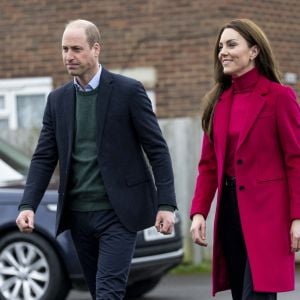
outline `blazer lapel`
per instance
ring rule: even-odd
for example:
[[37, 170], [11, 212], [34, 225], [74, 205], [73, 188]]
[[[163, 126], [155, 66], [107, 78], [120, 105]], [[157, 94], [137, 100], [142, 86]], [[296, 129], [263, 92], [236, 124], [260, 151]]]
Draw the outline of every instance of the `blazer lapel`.
[[237, 148], [239, 148], [243, 142], [244, 142], [248, 134], [255, 123], [255, 122], [261, 111], [266, 101], [265, 97], [264, 97], [268, 92], [270, 82], [266, 79], [264, 77], [260, 77], [259, 81], [253, 92], [251, 96], [249, 108], [246, 115], [245, 123], [240, 133]]
[[75, 99], [76, 97], [75, 92], [75, 88], [73, 82], [70, 82], [66, 87], [66, 89], [63, 95], [61, 103], [62, 103], [61, 116], [61, 120], [63, 120], [63, 127], [59, 129], [64, 131], [67, 137], [67, 144], [68, 150], [67, 152], [69, 156], [71, 154], [74, 137], [75, 130], [74, 126], [75, 122]]
[[103, 68], [102, 71], [100, 79], [99, 89], [97, 101], [97, 135], [96, 139], [97, 145], [99, 150], [101, 146], [103, 132], [105, 124], [106, 116], [110, 101], [110, 97], [112, 90], [112, 76], [107, 70]]

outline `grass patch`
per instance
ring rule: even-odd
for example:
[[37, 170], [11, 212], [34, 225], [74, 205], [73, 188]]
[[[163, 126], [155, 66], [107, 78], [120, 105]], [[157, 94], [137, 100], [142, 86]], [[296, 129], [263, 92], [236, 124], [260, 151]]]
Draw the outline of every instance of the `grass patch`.
[[207, 262], [205, 261], [200, 264], [196, 265], [191, 263], [185, 262], [181, 264], [175, 268], [169, 273], [177, 275], [198, 274], [203, 273], [203, 274], [210, 273], [211, 271], [211, 262]]

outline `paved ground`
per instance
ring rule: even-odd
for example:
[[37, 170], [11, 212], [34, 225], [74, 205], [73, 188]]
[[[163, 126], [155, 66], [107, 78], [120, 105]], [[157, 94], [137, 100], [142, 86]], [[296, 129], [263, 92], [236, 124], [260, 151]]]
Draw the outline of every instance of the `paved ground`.
[[[211, 290], [210, 275], [205, 275], [202, 274], [198, 275], [169, 275], [164, 278], [157, 287], [147, 294], [139, 300], [207, 300], [211, 299], [218, 300], [231, 300], [230, 293], [228, 292], [224, 292], [220, 293], [214, 298], [211, 297]], [[296, 280], [296, 291], [288, 293], [282, 293], [278, 294], [278, 300], [300, 300], [300, 273], [298, 273]], [[69, 296], [67, 300], [92, 300], [88, 293], [79, 293], [73, 291]]]
[[[210, 299], [221, 300], [232, 300], [230, 292], [225, 292], [219, 293], [214, 299], [211, 295], [211, 285], [209, 276], [203, 275], [191, 276], [169, 276], [165, 277], [158, 287], [144, 297], [143, 300], [206, 300]], [[300, 278], [298, 275], [298, 279], [297, 294], [296, 292], [280, 294], [278, 296], [278, 300], [300, 300]]]

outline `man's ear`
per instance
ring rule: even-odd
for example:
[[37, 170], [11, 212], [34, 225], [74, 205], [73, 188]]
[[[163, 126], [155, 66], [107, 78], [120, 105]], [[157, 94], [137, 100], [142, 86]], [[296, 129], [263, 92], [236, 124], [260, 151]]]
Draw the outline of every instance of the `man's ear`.
[[93, 46], [95, 52], [95, 56], [99, 57], [101, 52], [101, 47], [99, 43], [95, 43]]

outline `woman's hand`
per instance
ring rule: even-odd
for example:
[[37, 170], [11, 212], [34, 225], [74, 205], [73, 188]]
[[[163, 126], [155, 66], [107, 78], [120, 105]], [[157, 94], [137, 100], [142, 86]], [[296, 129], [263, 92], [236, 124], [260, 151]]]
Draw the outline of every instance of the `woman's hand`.
[[292, 221], [290, 232], [291, 240], [291, 250], [294, 252], [300, 251], [300, 219], [296, 219]]
[[207, 246], [206, 237], [206, 222], [204, 217], [200, 214], [196, 214], [193, 216], [192, 223], [190, 230], [192, 237], [193, 242], [201, 246]]

